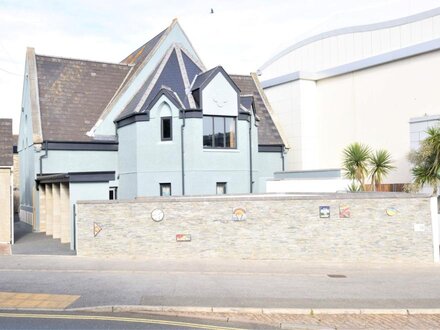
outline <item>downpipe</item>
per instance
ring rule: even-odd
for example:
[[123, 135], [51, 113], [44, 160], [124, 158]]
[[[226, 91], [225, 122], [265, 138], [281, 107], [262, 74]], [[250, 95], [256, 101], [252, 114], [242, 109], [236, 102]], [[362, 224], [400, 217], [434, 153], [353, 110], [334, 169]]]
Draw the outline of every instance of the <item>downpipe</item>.
[[184, 131], [186, 123], [185, 118], [186, 120], [186, 115], [185, 110], [182, 110], [183, 116], [183, 121], [181, 127], [181, 161], [182, 181], [182, 196], [186, 195], [185, 194], [185, 172], [184, 153]]

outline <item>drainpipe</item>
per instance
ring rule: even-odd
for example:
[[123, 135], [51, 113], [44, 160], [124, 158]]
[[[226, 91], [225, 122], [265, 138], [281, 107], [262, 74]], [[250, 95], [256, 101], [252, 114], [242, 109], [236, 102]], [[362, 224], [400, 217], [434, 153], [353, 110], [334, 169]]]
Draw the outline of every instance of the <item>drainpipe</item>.
[[182, 181], [182, 196], [186, 195], [185, 194], [185, 176], [184, 157], [184, 135], [185, 121], [185, 117], [186, 115], [185, 110], [182, 110], [183, 116], [183, 121], [181, 127], [181, 161]]
[[45, 154], [40, 156], [39, 160], [40, 170], [40, 175], [42, 175], [43, 169], [42, 164], [42, 160], [43, 158], [47, 158], [48, 154], [48, 143], [46, 140], [44, 143]]
[[284, 157], [285, 148], [286, 147], [282, 146], [281, 156], [282, 160], [282, 170], [284, 173], [285, 169], [285, 155]]
[[249, 120], [249, 157], [250, 175], [250, 193], [253, 193], [253, 175], [252, 156], [252, 118], [250, 115]]

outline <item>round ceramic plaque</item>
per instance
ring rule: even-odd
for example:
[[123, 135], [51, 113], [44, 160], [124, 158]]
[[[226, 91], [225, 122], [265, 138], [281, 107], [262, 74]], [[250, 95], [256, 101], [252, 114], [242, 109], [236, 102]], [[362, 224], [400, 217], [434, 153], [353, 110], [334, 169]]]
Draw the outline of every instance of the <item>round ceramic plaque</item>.
[[160, 209], [154, 209], [151, 213], [151, 217], [153, 221], [158, 222], [162, 221], [164, 217], [164, 212]]
[[389, 208], [387, 208], [386, 211], [387, 215], [390, 216], [395, 216], [397, 214], [397, 210], [395, 208], [391, 207]]

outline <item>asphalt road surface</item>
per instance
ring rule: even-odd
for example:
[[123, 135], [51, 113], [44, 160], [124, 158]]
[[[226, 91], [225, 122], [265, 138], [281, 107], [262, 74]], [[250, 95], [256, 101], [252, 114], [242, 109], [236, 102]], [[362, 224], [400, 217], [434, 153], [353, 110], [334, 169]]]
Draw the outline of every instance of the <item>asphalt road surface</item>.
[[121, 314], [113, 313], [110, 315], [106, 314], [62, 313], [10, 312], [0, 311], [0, 329], [58, 329], [62, 330], [69, 329], [162, 329], [167, 330], [186, 329], [230, 330], [237, 329], [268, 329], [267, 325], [227, 323], [218, 321], [200, 320], [162, 316], [146, 315], [141, 315], [125, 313]]
[[440, 266], [435, 264], [329, 264], [297, 263], [292, 261], [209, 260], [114, 260], [68, 256], [9, 256], [0, 258], [0, 292], [42, 293], [76, 295], [80, 296], [70, 307], [83, 307], [116, 305], [195, 306], [218, 307], [315, 308], [440, 308]]

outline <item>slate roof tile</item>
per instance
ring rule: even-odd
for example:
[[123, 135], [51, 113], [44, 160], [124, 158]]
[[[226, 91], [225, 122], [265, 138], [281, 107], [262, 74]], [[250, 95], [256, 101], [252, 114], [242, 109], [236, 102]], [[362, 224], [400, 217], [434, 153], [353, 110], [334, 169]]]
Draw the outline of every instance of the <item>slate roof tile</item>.
[[234, 81], [241, 91], [241, 96], [251, 95], [253, 96], [256, 113], [260, 120], [258, 130], [258, 141], [259, 145], [282, 145], [284, 144], [280, 135], [271, 117], [269, 112], [264, 103], [262, 97], [259, 92], [255, 83], [250, 75], [230, 75], [233, 81]]
[[42, 129], [44, 140], [53, 141], [93, 141], [86, 134], [94, 125], [132, 67], [124, 64], [114, 64], [82, 60], [70, 59], [36, 55], [38, 83]]
[[167, 28], [143, 45], [137, 49], [123, 60], [120, 63], [125, 64], [134, 65], [133, 70], [129, 73], [127, 77], [126, 82], [132, 77], [142, 63], [147, 57], [151, 52], [167, 30]]

